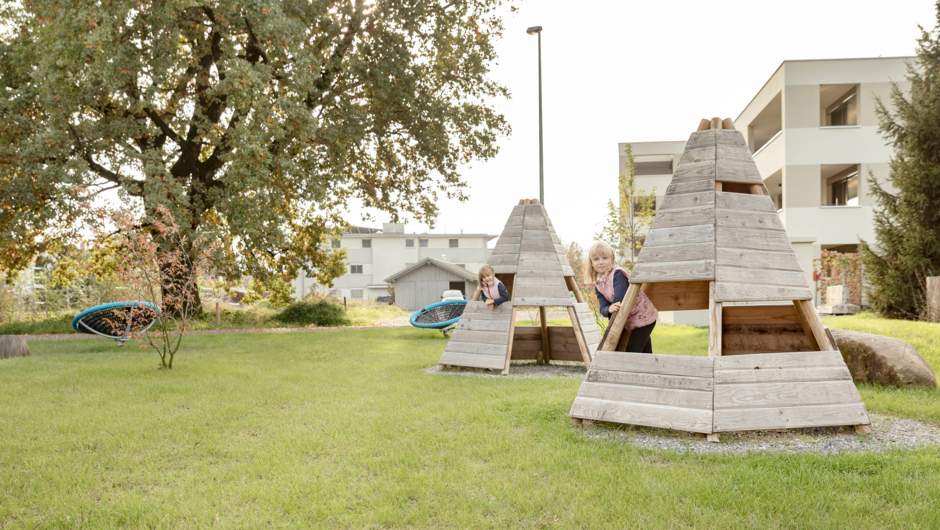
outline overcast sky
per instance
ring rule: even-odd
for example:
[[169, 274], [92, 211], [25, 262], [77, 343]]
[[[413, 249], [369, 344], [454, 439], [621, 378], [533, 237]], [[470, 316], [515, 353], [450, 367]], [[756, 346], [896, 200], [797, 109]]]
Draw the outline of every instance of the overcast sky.
[[[512, 126], [513, 134], [501, 141], [497, 157], [464, 170], [470, 197], [468, 202], [443, 201], [435, 231], [500, 234], [513, 205], [523, 198], [539, 198], [537, 37], [524, 33], [529, 26], [543, 25], [542, 50], [545, 204], [556, 231], [565, 243], [575, 240], [587, 248], [602, 225], [606, 201], [616, 196], [619, 142], [686, 140], [701, 118], [736, 117], [784, 60], [914, 55], [919, 24], [930, 30], [935, 24], [934, 2], [927, 0], [862, 1], [800, 0], [773, 2], [718, 0], [710, 1], [524, 0], [517, 12], [505, 14], [505, 35], [497, 45], [499, 59], [492, 75], [510, 89], [513, 99], [496, 104]], [[409, 221], [407, 232], [429, 231], [427, 226]], [[380, 227], [381, 214], [377, 223], [348, 219], [355, 224]]]

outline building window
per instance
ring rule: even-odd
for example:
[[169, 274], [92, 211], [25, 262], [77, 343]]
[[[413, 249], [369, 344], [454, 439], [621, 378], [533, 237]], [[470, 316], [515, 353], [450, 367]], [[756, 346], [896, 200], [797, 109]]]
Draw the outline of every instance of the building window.
[[363, 297], [363, 290], [361, 289], [352, 289], [351, 292], [351, 298], [356, 299], [362, 299]]
[[408, 248], [413, 248], [414, 246], [414, 239], [406, 239], [405, 242], [405, 247]]
[[835, 206], [859, 206], [859, 179], [860, 171], [858, 165], [841, 166], [825, 165], [821, 168], [827, 189], [828, 200], [826, 205]]
[[372, 239], [363, 239], [362, 242], [362, 248], [371, 248]]
[[330, 242], [332, 243], [332, 248], [337, 249], [341, 248], [340, 247], [340, 240], [334, 239]]
[[853, 126], [858, 125], [858, 85], [820, 85], [820, 101], [822, 113], [822, 126]]
[[419, 247], [424, 248], [428, 247], [428, 239], [419, 239]]
[[466, 297], [465, 286], [465, 282], [461, 281], [449, 281], [449, 290], [457, 290], [461, 292]]
[[457, 239], [449, 239], [449, 248], [458, 248], [459, 240]]
[[355, 274], [362, 274], [363, 270], [363, 266], [361, 265], [351, 265], [350, 268], [350, 273]]

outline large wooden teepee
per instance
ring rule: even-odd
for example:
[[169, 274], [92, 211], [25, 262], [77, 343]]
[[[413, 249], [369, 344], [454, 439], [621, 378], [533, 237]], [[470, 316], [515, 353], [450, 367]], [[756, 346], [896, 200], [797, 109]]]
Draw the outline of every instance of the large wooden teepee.
[[[514, 208], [488, 261], [509, 292], [510, 300], [491, 311], [480, 300], [480, 287], [474, 294], [461, 317], [439, 362], [442, 368], [449, 366], [494, 369], [508, 375], [511, 360], [536, 360], [544, 362], [555, 360], [582, 361], [588, 365], [601, 337], [588, 305], [583, 301], [564, 251], [544, 207], [535, 199], [521, 201]], [[517, 310], [522, 307], [539, 307], [540, 326], [516, 326]], [[548, 326], [546, 307], [567, 307], [572, 326]]]
[[[837, 346], [812, 305], [812, 295], [787, 235], [741, 133], [733, 129], [730, 120], [705, 120], [691, 136], [634, 267], [622, 308], [608, 327], [570, 413], [574, 423], [598, 420], [699, 432], [717, 441], [717, 432], [822, 426], [858, 426], [860, 432], [868, 432], [869, 417]], [[629, 332], [624, 330], [625, 319], [642, 289], [659, 310], [710, 310], [708, 357], [644, 354], [623, 352]]]

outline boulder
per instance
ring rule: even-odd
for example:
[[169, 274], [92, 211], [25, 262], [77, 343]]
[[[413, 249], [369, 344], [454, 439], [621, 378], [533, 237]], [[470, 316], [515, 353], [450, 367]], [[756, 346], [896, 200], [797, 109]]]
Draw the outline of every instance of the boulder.
[[26, 343], [25, 336], [21, 335], [0, 335], [0, 359], [14, 357], [25, 356], [29, 355], [29, 350]]
[[901, 387], [915, 386], [933, 388], [937, 387], [936, 376], [930, 366], [914, 347], [902, 340], [861, 332], [832, 329], [832, 333], [855, 382], [876, 384]]

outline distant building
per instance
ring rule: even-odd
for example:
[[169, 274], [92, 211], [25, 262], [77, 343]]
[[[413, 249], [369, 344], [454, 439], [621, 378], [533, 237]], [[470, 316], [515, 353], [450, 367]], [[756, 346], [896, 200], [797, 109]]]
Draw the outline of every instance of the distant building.
[[[475, 274], [489, 257], [488, 242], [498, 236], [485, 234], [428, 234], [405, 233], [405, 224], [385, 223], [382, 229], [361, 227], [355, 227], [342, 235], [341, 239], [332, 241], [333, 249], [345, 248], [347, 252], [346, 265], [347, 273], [334, 281], [334, 286], [330, 291], [334, 296], [352, 299], [368, 300], [389, 294], [388, 285], [385, 279], [426, 258], [432, 258], [457, 265]], [[314, 279], [302, 275], [293, 282], [298, 296], [303, 296], [323, 287], [316, 285]]]
[[409, 267], [403, 269], [385, 279], [386, 283], [394, 285], [395, 305], [406, 310], [416, 310], [441, 300], [442, 293], [447, 290], [458, 290], [464, 294], [465, 299], [469, 299], [475, 290], [478, 282], [478, 272], [472, 272], [461, 266], [428, 257]]
[[[892, 149], [879, 134], [875, 103], [876, 96], [890, 109], [890, 82], [895, 81], [905, 93], [911, 89], [905, 79], [907, 62], [915, 57], [784, 61], [734, 121], [735, 128], [743, 133], [811, 286], [814, 260], [820, 258], [822, 250], [856, 252], [860, 238], [873, 241], [873, 198], [869, 195], [871, 175], [890, 190], [886, 183]], [[648, 192], [656, 187], [657, 203], [661, 201], [685, 146], [685, 139], [680, 141], [632, 143], [636, 163], [638, 188]], [[693, 131], [698, 119], [712, 116], [690, 116], [688, 130]], [[624, 144], [619, 144], [619, 175], [625, 161], [623, 153]]]

